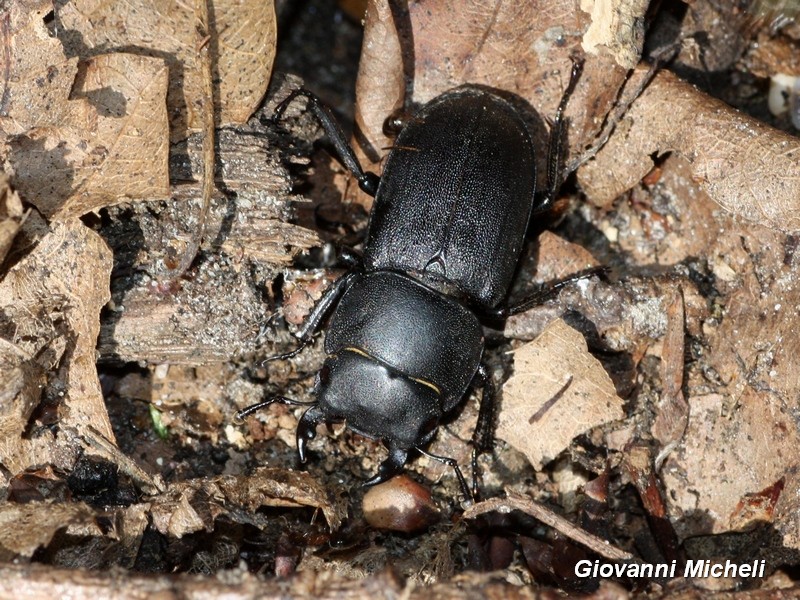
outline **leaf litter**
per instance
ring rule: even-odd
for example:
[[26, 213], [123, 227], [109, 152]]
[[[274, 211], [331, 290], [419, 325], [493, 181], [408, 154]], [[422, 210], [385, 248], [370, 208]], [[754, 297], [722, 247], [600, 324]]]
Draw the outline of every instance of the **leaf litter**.
[[[4, 497], [0, 519], [21, 525], [1, 540], [3, 558], [82, 567], [181, 568], [210, 573], [245, 559], [287, 577], [303, 565], [366, 577], [394, 561], [404, 575], [423, 582], [476, 564], [499, 564], [503, 545], [523, 548], [526, 568], [506, 568], [503, 582], [461, 574], [475, 589], [513, 594], [534, 577], [556, 577], [572, 547], [547, 534], [534, 538], [524, 513], [566, 530], [532, 502], [559, 500], [590, 535], [605, 537], [653, 562], [643, 541], [699, 556], [753, 557], [753, 546], [775, 568], [797, 564], [797, 478], [795, 260], [796, 138], [735, 112], [668, 73], [659, 72], [641, 95], [637, 86], [651, 71], [630, 73], [643, 49], [646, 2], [614, 2], [616, 21], [597, 4], [476, 2], [468, 12], [445, 0], [399, 7], [369, 2], [355, 114], [374, 169], [391, 141], [380, 131], [385, 116], [468, 81], [517, 93], [543, 117], [530, 123], [537, 136], [546, 132], [576, 51], [587, 56], [585, 73], [570, 106], [569, 165], [579, 165], [618, 98], [634, 98], [605, 147], [578, 170], [577, 183], [586, 200], [559, 203], [559, 221], [525, 254], [514, 295], [591, 263], [610, 266], [609, 279], [578, 284], [544, 306], [508, 321], [506, 335], [533, 343], [516, 349], [514, 364], [492, 349], [491, 367], [514, 373], [505, 384], [495, 454], [481, 463], [488, 495], [510, 494], [482, 507], [469, 529], [435, 524], [404, 563], [410, 539], [364, 532], [361, 513], [349, 514], [343, 493], [374, 467], [377, 444], [344, 436], [315, 441], [309, 473], [295, 473], [291, 446], [297, 414], [278, 406], [240, 430], [231, 423], [234, 410], [259, 399], [260, 389], [307, 399], [319, 352], [282, 365], [256, 366], [243, 378], [238, 365], [287, 346], [274, 321], [283, 286], [278, 275], [299, 251], [319, 243], [317, 235], [288, 224], [291, 179], [270, 147], [227, 155], [222, 165], [276, 165], [264, 178], [247, 166], [216, 175], [245, 199], [240, 207], [218, 192], [209, 210], [210, 229], [197, 264], [176, 282], [159, 280], [188, 241], [198, 200], [199, 45], [208, 43], [217, 71], [216, 125], [244, 123], [266, 92], [276, 39], [271, 3], [215, 3], [209, 39], [197, 40], [194, 10], [149, 0], [142, 3], [76, 2], [50, 2], [31, 0], [7, 8], [6, 47], [13, 48], [0, 120], [7, 185], [0, 201], [0, 386]], [[701, 1], [676, 26], [711, 31], [705, 56], [720, 68], [772, 74], [767, 41], [793, 58], [791, 25], [768, 37], [763, 26], [749, 38], [737, 15]], [[475, 408], [470, 400], [459, 418], [445, 427], [431, 450], [466, 462]], [[457, 514], [455, 479], [442, 466], [418, 459], [412, 469], [433, 480], [433, 501], [444, 514]], [[616, 515], [615, 528], [595, 533], [582, 492], [598, 474], [609, 480], [599, 511]], [[403, 580], [374, 574], [352, 590], [404, 590]], [[295, 154], [301, 164], [318, 132], [299, 121]], [[673, 69], [697, 68], [697, 60], [686, 37]], [[97, 478], [96, 488], [71, 480], [65, 492], [64, 476], [86, 470]], [[150, 405], [165, 411], [166, 440], [156, 435]], [[26, 571], [30, 582], [46, 585], [53, 572]], [[286, 275], [315, 290], [322, 278]], [[101, 330], [101, 372], [97, 373], [95, 343]], [[19, 568], [4, 567], [4, 581], [13, 581]], [[310, 555], [327, 543], [344, 550]], [[156, 540], [171, 540], [169, 551], [158, 553]], [[232, 338], [208, 337], [223, 328]], [[597, 582], [610, 594], [625, 591]], [[108, 236], [109, 220], [121, 234]]]

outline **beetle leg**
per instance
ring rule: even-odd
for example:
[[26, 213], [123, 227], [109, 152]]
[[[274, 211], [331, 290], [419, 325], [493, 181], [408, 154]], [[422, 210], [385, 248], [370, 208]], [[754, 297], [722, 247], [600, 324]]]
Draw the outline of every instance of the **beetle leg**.
[[354, 269], [361, 270], [363, 267], [363, 258], [361, 254], [352, 248], [345, 246], [339, 246], [336, 259], [337, 263], [349, 269]]
[[532, 294], [514, 305], [482, 310], [482, 315], [490, 320], [502, 321], [509, 317], [523, 312], [535, 306], [540, 305], [547, 301], [556, 297], [563, 288], [572, 283], [597, 275], [601, 275], [608, 272], [608, 267], [600, 266], [583, 270], [564, 278], [548, 282], [544, 284]]
[[289, 104], [295, 99], [300, 96], [307, 98], [308, 102], [307, 108], [312, 112], [326, 133], [343, 163], [356, 179], [361, 189], [372, 197], [376, 194], [380, 178], [375, 173], [365, 172], [359, 163], [352, 148], [349, 144], [342, 129], [328, 107], [323, 104], [316, 95], [305, 89], [296, 89], [278, 105], [272, 118], [272, 122], [277, 122], [282, 116]]
[[300, 342], [299, 346], [291, 351], [265, 359], [262, 364], [269, 362], [291, 358], [300, 353], [305, 347], [309, 345], [325, 317], [341, 297], [349, 286], [360, 273], [350, 272], [339, 278], [329, 287], [315, 306], [300, 330], [297, 336]]
[[454, 469], [466, 501], [470, 502], [474, 501], [474, 491], [471, 493], [469, 488], [457, 461], [452, 458], [432, 454], [418, 447], [415, 449], [421, 454], [429, 458], [445, 464]]
[[482, 387], [482, 393], [477, 421], [473, 434], [472, 443], [473, 447], [472, 456], [473, 485], [472, 490], [473, 499], [478, 499], [478, 479], [479, 475], [478, 458], [480, 454], [490, 451], [493, 447], [495, 407], [495, 388], [493, 379], [486, 366], [483, 362], [479, 367], [474, 380], [477, 385]]
[[564, 145], [568, 122], [564, 115], [568, 103], [583, 69], [584, 59], [572, 56], [573, 61], [570, 79], [561, 99], [550, 129], [548, 156], [548, 166], [547, 170], [548, 176], [547, 189], [542, 193], [537, 193], [536, 202], [534, 208], [535, 213], [546, 212], [552, 205], [563, 180], [563, 161]]
[[305, 463], [307, 458], [306, 453], [306, 443], [316, 437], [316, 425], [324, 420], [324, 415], [321, 409], [317, 405], [313, 405], [303, 414], [298, 424], [296, 432], [296, 438], [298, 454], [301, 463]]
[[407, 461], [408, 451], [403, 449], [395, 448], [389, 448], [389, 457], [380, 464], [377, 474], [362, 484], [365, 487], [375, 485], [384, 482], [400, 472]]

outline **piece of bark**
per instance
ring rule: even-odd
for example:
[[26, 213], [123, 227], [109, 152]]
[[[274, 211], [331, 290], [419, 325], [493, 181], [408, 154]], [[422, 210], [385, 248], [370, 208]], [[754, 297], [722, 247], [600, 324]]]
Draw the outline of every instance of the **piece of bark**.
[[[281, 268], [288, 266], [298, 253], [321, 243], [316, 233], [287, 222], [292, 214], [291, 203], [304, 200], [290, 194], [292, 182], [281, 162], [278, 147], [269, 132], [244, 130], [240, 131], [220, 130], [217, 152], [221, 166], [217, 173], [217, 186], [227, 192], [226, 196], [215, 195], [206, 217], [204, 249], [212, 253], [208, 260], [199, 261], [194, 272], [167, 285], [154, 280], [164, 275], [190, 243], [200, 210], [201, 187], [187, 182], [174, 186], [174, 200], [164, 205], [134, 204], [110, 211], [113, 223], [103, 231], [119, 262], [112, 285], [112, 310], [102, 326], [98, 348], [102, 359], [193, 364], [226, 361], [260, 352], [267, 340], [264, 329], [272, 314], [264, 297]], [[189, 182], [200, 165], [198, 139], [194, 136], [174, 152], [171, 165], [174, 181]], [[141, 270], [150, 272], [152, 277], [142, 276]]]
[[655, 408], [655, 414], [652, 430], [653, 437], [657, 440], [660, 446], [655, 462], [657, 471], [667, 454], [678, 444], [685, 431], [688, 420], [689, 408], [683, 393], [684, 359], [684, 310], [682, 293], [679, 288], [673, 294], [666, 308], [667, 316], [667, 328], [662, 347], [661, 364], [662, 391], [660, 400]]
[[[532, 600], [552, 597], [552, 591], [511, 584], [496, 574], [466, 573], [457, 581], [426, 586], [415, 582], [405, 582], [389, 570], [372, 575], [365, 579], [353, 580], [332, 570], [317, 572], [309, 571], [301, 572], [288, 580], [264, 580], [243, 570], [231, 570], [224, 578], [190, 575], [146, 575], [123, 572], [103, 572], [52, 568], [41, 565], [1, 565], [0, 570], [0, 595], [13, 597], [19, 600], [62, 597], [69, 597], [75, 600], [95, 600], [101, 596], [112, 595], [119, 600], [143, 600], [153, 598], [164, 600], [198, 600], [213, 597], [224, 597], [230, 600], [249, 600], [257, 598], [286, 596], [327, 600], [346, 598], [356, 600], [388, 599], [401, 597], [410, 600], [446, 600], [463, 598], [466, 590], [474, 591], [477, 597], [493, 600]], [[621, 591], [605, 598], [624, 598]], [[702, 598], [709, 598], [707, 591]]]

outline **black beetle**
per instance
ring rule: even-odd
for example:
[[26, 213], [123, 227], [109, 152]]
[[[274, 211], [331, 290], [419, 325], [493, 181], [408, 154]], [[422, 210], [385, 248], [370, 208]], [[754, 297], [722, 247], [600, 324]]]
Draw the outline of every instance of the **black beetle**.
[[[277, 358], [291, 357], [307, 345], [327, 314], [333, 309], [325, 341], [326, 360], [314, 383], [317, 399], [303, 415], [297, 429], [298, 456], [305, 463], [307, 441], [315, 437], [318, 422], [345, 422], [350, 429], [366, 437], [383, 440], [390, 454], [366, 485], [380, 483], [401, 471], [413, 449], [453, 466], [466, 495], [470, 492], [455, 460], [428, 454], [422, 449], [435, 436], [439, 423], [461, 403], [471, 385], [483, 388], [478, 420], [473, 437], [473, 494], [476, 486], [477, 454], [491, 448], [494, 384], [482, 360], [484, 341], [481, 319], [497, 321], [540, 303], [565, 284], [596, 271], [586, 272], [557, 282], [513, 307], [503, 306], [515, 272], [530, 217], [549, 209], [560, 182], [560, 158], [565, 129], [563, 114], [583, 65], [577, 59], [550, 130], [547, 190], [536, 193], [535, 145], [518, 110], [495, 93], [469, 85], [445, 93], [426, 104], [400, 132], [380, 177], [363, 171], [331, 113], [310, 92], [298, 89], [279, 105], [274, 118], [278, 119], [291, 101], [302, 94], [361, 188], [375, 197], [362, 258], [349, 251], [342, 256], [351, 270], [335, 282], [318, 302], [299, 334], [301, 347]], [[271, 403], [309, 404], [278, 396], [239, 412], [240, 418]]]

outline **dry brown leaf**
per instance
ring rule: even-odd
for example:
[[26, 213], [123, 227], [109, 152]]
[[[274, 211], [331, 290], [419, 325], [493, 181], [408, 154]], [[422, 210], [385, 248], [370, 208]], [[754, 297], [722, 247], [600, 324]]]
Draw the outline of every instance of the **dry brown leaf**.
[[737, 507], [747, 495], [757, 493], [772, 485], [799, 463], [800, 437], [789, 409], [775, 404], [769, 396], [747, 387], [737, 401], [735, 412], [726, 415], [726, 397], [719, 395], [695, 396], [689, 399], [690, 410], [688, 426], [682, 442], [664, 464], [661, 475], [670, 512], [670, 517], [682, 539], [695, 535], [721, 533], [754, 525], [763, 515], [755, 515], [755, 520], [743, 520], [744, 516]]
[[10, 362], [16, 354], [15, 368], [31, 379], [11, 388], [16, 436], [4, 439], [4, 447], [0, 449], [0, 461], [13, 475], [31, 465], [54, 462], [63, 466], [64, 457], [58, 461], [53, 455], [61, 444], [73, 447], [67, 435], [56, 440], [47, 435], [25, 440], [19, 435], [42, 391], [30, 386], [41, 382], [42, 371], [53, 372], [44, 391], [59, 408], [61, 426], [84, 430], [91, 425], [110, 441], [114, 438], [101, 392], [95, 364], [95, 347], [100, 325], [98, 315], [110, 296], [108, 288], [112, 262], [111, 253], [101, 238], [76, 219], [55, 224], [31, 253], [13, 267], [0, 283], [0, 312], [4, 317], [0, 333], [0, 353]]
[[69, 116], [72, 109], [68, 100], [77, 70], [78, 58], [66, 58], [60, 42], [49, 34], [43, 19], [52, 9], [52, 0], [24, 0], [19, 2], [9, 3], [3, 7], [3, 17], [7, 20], [1, 32], [3, 48], [11, 51], [4, 75], [4, 91], [0, 116], [0, 131], [7, 135], [22, 134], [28, 129], [58, 123]]
[[618, 196], [638, 183], [653, 167], [652, 156], [675, 151], [692, 164], [692, 177], [711, 198], [734, 215], [789, 233], [800, 230], [800, 140], [770, 127], [700, 92], [671, 73], [664, 71], [657, 75], [633, 105], [618, 128], [618, 132], [593, 160], [578, 171], [579, 182], [591, 201], [598, 205], [607, 206]]
[[[661, 356], [660, 375], [665, 393], [685, 392], [689, 411], [685, 435], [678, 437], [685, 417], [681, 408], [672, 413], [674, 429], [657, 416], [653, 434], [662, 441], [680, 440], [659, 472], [665, 482], [670, 518], [677, 521], [682, 537], [737, 530], [758, 521], [758, 512], [736, 509], [787, 474], [787, 487], [782, 496], [789, 494], [790, 474], [799, 464], [794, 442], [800, 434], [791, 416], [800, 388], [800, 339], [796, 334], [800, 287], [792, 238], [777, 231], [743, 222], [720, 209], [691, 179], [691, 167], [683, 157], [673, 156], [663, 163], [658, 183], [645, 184], [658, 187], [658, 197], [669, 198], [671, 216], [657, 235], [643, 233], [641, 227], [656, 215], [652, 208], [637, 203], [637, 195], [617, 208], [617, 220], [627, 225], [617, 233], [621, 248], [640, 265], [652, 262], [655, 254], [660, 264], [691, 263], [693, 257], [703, 257], [713, 278], [713, 304], [707, 296], [693, 301], [687, 279], [681, 282], [686, 305], [684, 318], [675, 313], [666, 320], [665, 329], [650, 339], [664, 338], [662, 349], [652, 345], [648, 353]], [[653, 323], [653, 315], [667, 314], [670, 296], [661, 282], [658, 287], [637, 294], [638, 298], [653, 297], [661, 289], [657, 310], [644, 320]], [[694, 353], [688, 337], [682, 341], [683, 328], [694, 340], [702, 340], [702, 354], [684, 369], [687, 350]], [[796, 523], [796, 518], [776, 509], [774, 526], [788, 533]], [[609, 338], [603, 324], [592, 317], [605, 339]], [[615, 440], [615, 447], [622, 448], [626, 440]], [[649, 249], [641, 245], [641, 239], [651, 244]]]
[[58, 531], [80, 524], [85, 525], [84, 529], [94, 529], [94, 535], [102, 535], [100, 528], [95, 522], [92, 510], [83, 503], [56, 504], [35, 502], [24, 504], [5, 502], [0, 504], [0, 560], [7, 562], [19, 557], [30, 557], [39, 548], [47, 545]]
[[232, 512], [236, 506], [253, 512], [262, 507], [295, 507], [312, 506], [322, 511], [331, 530], [337, 530], [346, 514], [346, 503], [340, 498], [332, 499], [328, 490], [307, 473], [274, 468], [259, 468], [251, 476], [225, 476], [182, 482], [171, 485], [165, 494], [154, 499], [151, 514], [153, 524], [161, 533], [180, 538], [185, 535], [205, 529], [211, 531], [214, 519], [221, 514], [227, 514], [230, 519], [238, 520]]
[[536, 265], [536, 282], [543, 283], [567, 277], [590, 268], [600, 266], [600, 264], [588, 250], [578, 244], [569, 241], [550, 231], [545, 231], [537, 237], [538, 253], [538, 259]]
[[776, 528], [783, 536], [783, 543], [786, 547], [800, 549], [800, 472], [796, 471], [786, 477], [783, 491], [775, 504], [773, 516]]
[[565, 449], [575, 437], [597, 426], [623, 417], [622, 401], [616, 394], [613, 383], [599, 362], [589, 354], [586, 342], [580, 334], [558, 318], [550, 324], [537, 339], [514, 351], [515, 374], [503, 386], [503, 399], [498, 420], [497, 436], [525, 454], [533, 466], [539, 469]]
[[219, 100], [220, 124], [245, 123], [260, 104], [269, 83], [276, 49], [277, 34], [274, 2], [267, 0], [218, 0], [213, 3], [211, 30], [219, 36], [215, 65], [220, 83]]
[[176, 3], [169, 0], [134, 0], [122, 3], [111, 0], [77, 0], [59, 5], [57, 20], [62, 30], [60, 34], [69, 53], [85, 58], [102, 51], [137, 49], [139, 53], [164, 59], [170, 70], [169, 95], [168, 102], [173, 141], [186, 138], [188, 129], [198, 129], [203, 124], [199, 104], [207, 100], [203, 91], [203, 77], [197, 49], [200, 44], [210, 44], [215, 78], [219, 81], [218, 96], [219, 125], [245, 122], [261, 101], [268, 84], [275, 52], [276, 30], [274, 2], [261, 0], [217, 0], [209, 7], [211, 40], [199, 40], [196, 30], [197, 19], [194, 3]]
[[24, 213], [21, 201], [16, 191], [10, 186], [7, 175], [0, 173], [0, 267], [3, 261], [22, 222]]
[[[676, 500], [670, 511], [678, 519], [682, 535], [743, 529], [762, 518], [758, 512], [738, 509], [785, 476], [788, 482], [800, 463], [797, 441], [800, 436], [794, 417], [800, 385], [800, 339], [797, 334], [797, 307], [800, 303], [800, 288], [791, 237], [766, 227], [743, 223], [719, 210], [705, 247], [699, 254], [707, 257], [716, 281], [715, 288], [725, 295], [725, 311], [719, 323], [710, 318], [704, 328], [706, 361], [720, 396], [702, 394], [689, 397], [690, 418], [687, 432], [675, 458], [666, 461], [671, 473], [664, 481]], [[775, 528], [789, 532], [796, 520], [787, 513], [780, 511], [775, 514]]]
[[[402, 47], [395, 24], [393, 12], [389, 0], [375, 0], [368, 3], [365, 21], [364, 37], [357, 81], [355, 121], [357, 127], [364, 137], [358, 147], [367, 153], [359, 157], [374, 163], [384, 153], [383, 149], [391, 146], [392, 140], [382, 132], [384, 121], [403, 106], [405, 87]], [[395, 10], [400, 10], [396, 3]]]
[[112, 54], [95, 57], [83, 64], [77, 76], [69, 105], [69, 115], [47, 125], [42, 124], [8, 140], [6, 144], [6, 165], [22, 195], [48, 217], [67, 218], [128, 199], [165, 197], [168, 193], [168, 167], [167, 116], [164, 102], [168, 71], [161, 60], [127, 54]]
[[[465, 83], [480, 84], [515, 93], [530, 103], [542, 117], [552, 117], [569, 78], [571, 53], [588, 55], [584, 72], [568, 111], [571, 122], [569, 143], [572, 148], [582, 147], [594, 138], [630, 68], [634, 65], [641, 53], [643, 15], [647, 3], [640, 0], [614, 0], [611, 4], [584, 2], [580, 10], [572, 0], [549, 0], [545, 2], [518, 2], [511, 0], [472, 0], [465, 6], [464, 0], [437, 0], [409, 4], [407, 14], [399, 9], [393, 20], [382, 7], [368, 12], [366, 31], [387, 31], [369, 38], [370, 44], [364, 51], [359, 73], [357, 114], [371, 114], [371, 108], [360, 104], [367, 101], [384, 111], [396, 103], [398, 70], [404, 67], [397, 57], [397, 39], [406, 62], [406, 76], [411, 78], [413, 97], [406, 99], [406, 104], [425, 102], [447, 90]], [[384, 139], [381, 131], [382, 119], [389, 114], [359, 121], [364, 137], [375, 145]], [[378, 90], [381, 85], [388, 91], [382, 100], [377, 93], [360, 93], [364, 90]], [[540, 123], [535, 135], [546, 136], [544, 126]], [[392, 22], [399, 28], [398, 36], [389, 31]], [[619, 18], [609, 20], [611, 13]]]

